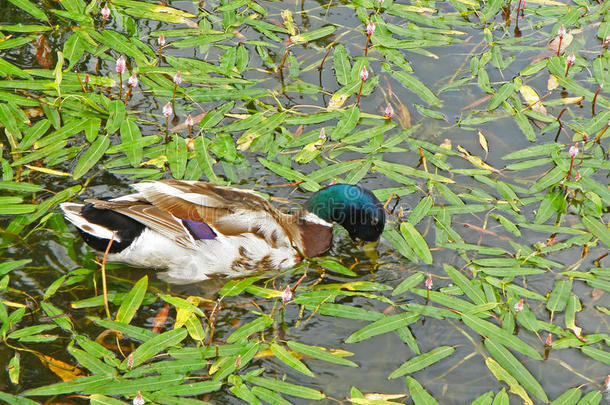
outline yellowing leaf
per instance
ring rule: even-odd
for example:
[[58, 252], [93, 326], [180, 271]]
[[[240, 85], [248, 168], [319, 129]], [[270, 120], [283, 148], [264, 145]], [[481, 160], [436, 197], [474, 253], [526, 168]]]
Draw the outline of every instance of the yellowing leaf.
[[466, 149], [459, 145], [457, 147], [459, 152], [463, 153], [462, 154], [461, 156], [475, 166], [482, 169], [489, 170], [493, 172], [499, 173], [500, 171], [498, 170], [486, 163], [480, 158], [476, 156], [471, 155]]
[[157, 157], [141, 163], [140, 166], [144, 166], [149, 165], [154, 166], [160, 169], [163, 169], [168, 161], [167, 157], [164, 155], [162, 155]]
[[485, 151], [486, 157], [489, 151], [487, 141], [484, 135], [481, 131], [478, 131], [478, 135], [479, 143], [482, 148]]
[[531, 87], [526, 85], [522, 85], [519, 90], [520, 93], [528, 107], [535, 111], [536, 111], [546, 115], [547, 111], [540, 100], [540, 98], [536, 91]]
[[550, 74], [548, 79], [547, 82], [547, 89], [550, 90], [548, 91], [553, 90], [559, 86], [559, 83], [556, 76]]
[[584, 96], [579, 96], [581, 97], [566, 97], [561, 99], [561, 101], [565, 104], [577, 104], [581, 102], [584, 98]]
[[363, 395], [366, 399], [375, 400], [380, 400], [387, 401], [389, 400], [402, 398], [406, 396], [405, 394], [394, 394], [372, 393], [367, 393]]
[[47, 174], [62, 176], [71, 176], [71, 174], [57, 170], [42, 167], [38, 167], [29, 165], [24, 165], [31, 170]]
[[328, 104], [327, 110], [332, 111], [337, 109], [341, 107], [345, 102], [349, 96], [349, 95], [340, 92], [336, 92], [338, 93], [333, 94]]

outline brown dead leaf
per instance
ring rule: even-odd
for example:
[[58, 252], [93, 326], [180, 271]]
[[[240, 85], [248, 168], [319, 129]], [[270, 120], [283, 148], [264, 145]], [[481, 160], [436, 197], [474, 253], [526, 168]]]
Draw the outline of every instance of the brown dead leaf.
[[44, 34], [40, 34], [34, 42], [34, 44], [36, 51], [35, 57], [39, 64], [44, 67], [48, 67], [52, 65], [53, 61], [51, 53], [50, 43]]
[[[573, 36], [572, 32], [574, 32], [575, 31], [571, 31], [567, 33], [566, 33], [561, 42], [561, 49], [564, 50], [568, 47], [573, 40]], [[558, 49], [559, 45], [559, 37], [557, 36], [546, 46], [550, 49], [556, 53]]]
[[153, 332], [157, 332], [163, 328], [167, 320], [168, 315], [169, 313], [170, 305], [168, 302], [156, 315], [153, 321], [153, 326], [152, 330]]
[[491, 99], [492, 95], [493, 94], [489, 94], [489, 95], [484, 96], [476, 100], [470, 104], [462, 108], [461, 110], [467, 110], [475, 107]]
[[302, 135], [304, 131], [304, 126], [302, 123], [296, 130], [293, 135], [294, 138], [296, 138]]
[[397, 107], [398, 113], [398, 120], [403, 129], [407, 129], [411, 127], [411, 119], [410, 114], [408, 109], [404, 104], [400, 103]]
[[65, 382], [73, 380], [79, 376], [84, 374], [82, 370], [72, 365], [56, 359], [52, 357], [44, 355], [40, 353], [35, 353], [42, 363], [42, 364], [48, 368]]
[[[171, 128], [170, 127], [170, 131], [175, 132], [181, 131], [182, 130], [187, 129], [187, 126], [184, 120], [182, 123]], [[202, 112], [204, 113], [199, 114], [196, 116], [192, 117], [193, 121], [193, 124], [196, 124], [200, 122], [207, 114], [207, 112]]]
[[28, 108], [24, 110], [24, 111], [29, 118], [37, 118], [43, 115], [44, 115], [44, 111], [41, 108], [37, 107], [31, 107], [33, 108]]
[[592, 292], [592, 295], [593, 301], [597, 301], [598, 300], [604, 295], [604, 291], [600, 289], [596, 288], [594, 288]]

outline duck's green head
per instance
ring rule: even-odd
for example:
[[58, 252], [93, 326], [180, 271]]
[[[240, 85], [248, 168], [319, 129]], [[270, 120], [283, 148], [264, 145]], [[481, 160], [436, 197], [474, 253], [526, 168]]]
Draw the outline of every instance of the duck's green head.
[[346, 229], [353, 240], [374, 241], [378, 240], [384, 228], [385, 222], [385, 212], [381, 203], [370, 190], [357, 185], [341, 184], [334, 184], [317, 191], [309, 200], [306, 205], [307, 210], [328, 222], [335, 222], [342, 226]]

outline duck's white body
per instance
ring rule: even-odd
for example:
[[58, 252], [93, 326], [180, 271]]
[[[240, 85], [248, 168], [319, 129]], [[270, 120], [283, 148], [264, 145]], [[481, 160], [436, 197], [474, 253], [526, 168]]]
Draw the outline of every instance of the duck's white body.
[[303, 256], [315, 256], [329, 250], [332, 237], [332, 225], [311, 213], [302, 212], [297, 215], [284, 214], [260, 196], [252, 192], [235, 188], [215, 186], [207, 183], [169, 180], [134, 184], [137, 193], [109, 200], [87, 200], [88, 205], [65, 203], [61, 205], [65, 217], [78, 228], [85, 241], [99, 251], [104, 251], [112, 238], [108, 260], [127, 263], [132, 266], [167, 269], [166, 277], [175, 282], [188, 282], [204, 280], [212, 275], [219, 274], [234, 277], [261, 270], [289, 268], [301, 261]]
[[302, 260], [297, 250], [290, 246], [272, 248], [261, 239], [250, 234], [239, 236], [226, 236], [218, 235], [217, 239], [196, 241], [191, 248], [185, 248], [164, 236], [147, 228], [132, 244], [121, 252], [107, 255], [110, 261], [126, 263], [133, 266], [151, 268], [168, 269], [165, 278], [177, 282], [183, 280], [188, 282], [205, 280], [211, 275], [218, 274], [230, 277], [238, 277], [254, 271], [290, 268]]

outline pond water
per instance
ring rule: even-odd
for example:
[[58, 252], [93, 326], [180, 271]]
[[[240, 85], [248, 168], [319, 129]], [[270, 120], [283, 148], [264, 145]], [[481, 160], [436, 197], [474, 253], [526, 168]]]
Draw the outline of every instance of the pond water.
[[[46, 85], [16, 83], [20, 75], [4, 66], [1, 94], [3, 129], [10, 130], [5, 117], [14, 105], [37, 122], [61, 114], [61, 124], [45, 131], [33, 146], [20, 150], [6, 131], [1, 139], [3, 180], [42, 185], [42, 190], [22, 203], [35, 205], [19, 227], [15, 215], [0, 216], [2, 265], [25, 258], [32, 261], [9, 272], [0, 291], [4, 318], [25, 305], [25, 316], [5, 328], [0, 351], [0, 388], [7, 403], [49, 399], [65, 403], [131, 401], [139, 390], [149, 402], [187, 403], [180, 390], [163, 392], [161, 386], [104, 390], [70, 388], [31, 394], [26, 391], [85, 375], [105, 375], [94, 364], [126, 372], [107, 359], [88, 362], [72, 349], [90, 350], [75, 338], [76, 334], [95, 341], [107, 327], [94, 320], [106, 316], [101, 298], [102, 282], [95, 256], [58, 214], [57, 200], [42, 210], [41, 205], [59, 191], [82, 185], [65, 199], [104, 198], [129, 193], [129, 184], [142, 179], [177, 177], [231, 183], [268, 194], [284, 209], [306, 201], [312, 190], [287, 184], [313, 174], [314, 184], [355, 180], [386, 198], [397, 192], [388, 224], [400, 241], [386, 235], [372, 251], [356, 245], [339, 229], [328, 258], [354, 271], [355, 275], [339, 274], [313, 259], [280, 274], [262, 274], [246, 292], [224, 295], [226, 278], [185, 285], [164, 283], [151, 270], [107, 265], [108, 291], [127, 294], [146, 275], [148, 291], [129, 324], [152, 331], [157, 314], [170, 302], [170, 311], [159, 332], [169, 332], [188, 305], [170, 298], [192, 299], [206, 315], [194, 317], [205, 327], [204, 345], [191, 335], [150, 355], [149, 363], [188, 359], [188, 348], [235, 343], [230, 336], [241, 326], [270, 316], [274, 321], [238, 344], [258, 344], [256, 357], [217, 354], [213, 368], [249, 359], [221, 379], [223, 386], [186, 397], [219, 404], [257, 403], [315, 403], [246, 374], [264, 367], [261, 377], [322, 391], [326, 403], [434, 403], [404, 379], [414, 378], [440, 404], [469, 404], [488, 391], [494, 392], [478, 404], [546, 403], [560, 397], [558, 404], [603, 404], [604, 379], [610, 372], [608, 237], [608, 137], [604, 132], [610, 117], [607, 90], [592, 95], [609, 80], [608, 50], [599, 43], [609, 29], [608, 4], [576, 2], [568, 7], [554, 1], [527, 1], [515, 36], [517, 4], [500, 2], [319, 2], [167, 2], [170, 11], [151, 8], [152, 2], [110, 1], [111, 16], [104, 20], [95, 1], [80, 20], [76, 11], [87, 4], [73, 1], [27, 3], [48, 16], [49, 24], [18, 1], [0, 1], [0, 25], [44, 26], [20, 46], [1, 45], [28, 35], [27, 30], [1, 27], [0, 57]], [[211, 168], [201, 169], [196, 150], [154, 148], [165, 143], [166, 122], [160, 111], [176, 91], [171, 81], [178, 66], [185, 80], [175, 93], [172, 146], [189, 136], [183, 117], [221, 109], [234, 100], [215, 125], [202, 131]], [[100, 119], [91, 137], [85, 129], [57, 138], [64, 152], [52, 151], [24, 164], [12, 164], [44, 145], [44, 136], [80, 118]], [[110, 113], [110, 99], [119, 97], [115, 58], [128, 54], [128, 70], [138, 70], [140, 81], [128, 100], [126, 114]], [[112, 148], [128, 141], [119, 127], [107, 132], [112, 116], [135, 121], [143, 136], [159, 136], [137, 153]], [[293, 343], [347, 351], [356, 368], [300, 354]], [[98, 340], [121, 361], [143, 343], [132, 332], [119, 341], [111, 334]], [[359, 341], [352, 335], [374, 321], [421, 312], [425, 314], [398, 327], [388, 326]], [[365, 64], [370, 74], [358, 104], [359, 121], [339, 136], [346, 113], [355, 103], [360, 83], [357, 75]], [[198, 369], [161, 372], [171, 389], [176, 374], [193, 382], [209, 381], [212, 370], [204, 363]], [[437, 350], [450, 352], [393, 379], [387, 377], [419, 353]], [[420, 210], [426, 198], [433, 200], [414, 226], [426, 246], [422, 253], [400, 225]], [[393, 104], [395, 128], [354, 139], [348, 137], [365, 129], [379, 130], [387, 103]], [[272, 129], [255, 122], [241, 129], [213, 130], [259, 114], [269, 121], [286, 112]], [[95, 91], [108, 101], [87, 98], [73, 72], [94, 77]], [[68, 314], [71, 326], [10, 336], [28, 326], [49, 325]], [[294, 286], [306, 272], [293, 301], [283, 308], [278, 293], [287, 285]], [[572, 51], [579, 56], [566, 79], [553, 70]], [[562, 23], [569, 29], [560, 57], [550, 45]], [[377, 23], [366, 58], [363, 15]], [[87, 168], [83, 162], [103, 135], [111, 140]], [[325, 177], [318, 170], [351, 161], [361, 164]], [[59, 97], [55, 67], [61, 50], [66, 59]], [[162, 31], [167, 38], [163, 61], [156, 66], [157, 38]], [[374, 397], [359, 398], [353, 386], [363, 393], [405, 394], [376, 402]], [[580, 150], [570, 179], [568, 148], [576, 143]], [[535, 145], [550, 145], [548, 150], [505, 157]], [[309, 40], [304, 33], [335, 26], [334, 30]], [[291, 10], [296, 31], [290, 44], [290, 22], [283, 11]], [[320, 148], [313, 146], [322, 127], [328, 136]], [[416, 283], [403, 291], [395, 288], [410, 276]], [[509, 348], [518, 366], [498, 355]], [[514, 306], [524, 297], [526, 310], [517, 315]], [[121, 303], [120, 296], [109, 305], [114, 317]], [[553, 347], [545, 353], [545, 341], [552, 333]], [[564, 172], [553, 180], [547, 174], [558, 168]], [[425, 292], [424, 279], [431, 276], [432, 290]], [[547, 111], [531, 108], [542, 98]], [[549, 80], [559, 80], [560, 87], [549, 89]], [[505, 23], [502, 10], [510, 10], [511, 18]], [[210, 66], [189, 64], [191, 60], [208, 62]], [[316, 376], [303, 374], [302, 363]], [[538, 353], [534, 359], [521, 344]], [[23, 195], [6, 188], [6, 196]], [[426, 265], [428, 246], [433, 260]], [[278, 68], [287, 51], [285, 68]], [[552, 213], [539, 221], [542, 210]], [[60, 371], [75, 365], [81, 370]], [[505, 167], [523, 161], [522, 167]]]

